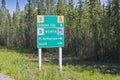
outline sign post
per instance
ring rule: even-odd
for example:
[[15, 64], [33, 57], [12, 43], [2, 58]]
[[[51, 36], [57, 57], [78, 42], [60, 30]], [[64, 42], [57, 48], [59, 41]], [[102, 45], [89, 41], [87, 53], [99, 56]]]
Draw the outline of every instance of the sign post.
[[52, 16], [46, 15], [38, 15], [37, 18], [37, 47], [39, 50], [39, 69], [41, 70], [42, 61], [41, 57], [43, 56], [41, 56], [42, 52], [42, 48], [54, 48], [58, 47], [59, 49], [59, 67], [61, 72], [62, 70], [62, 47], [64, 47], [64, 16], [60, 16], [50, 15]]
[[39, 63], [39, 67], [38, 65], [39, 69], [40, 70], [41, 70], [42, 62], [42, 49], [40, 48], [38, 52], [39, 52], [39, 58], [38, 56]]
[[62, 71], [62, 48], [59, 48], [59, 69], [61, 73]]

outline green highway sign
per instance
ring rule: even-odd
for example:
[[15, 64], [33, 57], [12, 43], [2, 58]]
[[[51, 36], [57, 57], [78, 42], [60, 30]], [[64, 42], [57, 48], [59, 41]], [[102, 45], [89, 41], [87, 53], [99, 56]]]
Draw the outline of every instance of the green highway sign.
[[37, 18], [37, 48], [47, 48], [60, 47], [64, 47], [64, 16], [58, 16], [50, 15], [52, 16], [46, 15], [38, 15]]

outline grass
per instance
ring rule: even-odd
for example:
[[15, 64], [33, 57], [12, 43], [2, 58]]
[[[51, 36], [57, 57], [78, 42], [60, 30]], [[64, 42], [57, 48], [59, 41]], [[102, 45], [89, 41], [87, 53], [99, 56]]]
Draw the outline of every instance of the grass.
[[38, 63], [36, 58], [32, 58], [32, 57], [25, 56], [26, 53], [22, 52], [12, 49], [12, 50], [4, 48], [1, 48], [0, 51], [0, 72], [1, 72], [8, 75], [17, 80], [120, 80], [120, 72], [119, 63], [115, 64], [111, 63], [108, 64], [104, 63], [86, 62], [71, 62], [67, 61], [65, 64], [63, 60], [64, 66], [63, 64], [63, 69], [62, 73], [59, 72], [58, 67], [58, 63], [50, 62], [43, 62], [42, 66], [42, 70], [40, 72], [38, 69]]

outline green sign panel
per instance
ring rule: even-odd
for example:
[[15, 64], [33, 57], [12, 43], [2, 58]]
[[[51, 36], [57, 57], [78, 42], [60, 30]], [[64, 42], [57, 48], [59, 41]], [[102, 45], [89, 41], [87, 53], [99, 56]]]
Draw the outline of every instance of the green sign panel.
[[38, 15], [37, 18], [37, 48], [47, 48], [60, 47], [64, 47], [64, 16], [55, 16], [51, 15], [53, 16], [44, 15], [46, 16], [42, 15]]

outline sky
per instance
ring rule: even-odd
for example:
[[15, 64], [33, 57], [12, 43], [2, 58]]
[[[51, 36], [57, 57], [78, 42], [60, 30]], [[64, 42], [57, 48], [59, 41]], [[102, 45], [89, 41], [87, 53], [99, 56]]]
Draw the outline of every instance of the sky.
[[[9, 9], [10, 14], [14, 13], [12, 12], [15, 11], [16, 5], [16, 0], [6, 0], [6, 5], [7, 9]], [[20, 7], [21, 10], [24, 10], [24, 6], [27, 4], [27, 0], [18, 0]], [[73, 0], [76, 5], [77, 3], [77, 1], [79, 0]], [[0, 7], [1, 5], [1, 1], [3, 0], [0, 0]], [[102, 4], [104, 0], [101, 0]]]
[[[15, 11], [16, 5], [16, 0], [6, 0], [6, 6], [10, 13], [10, 14], [14, 13], [12, 12]], [[27, 0], [18, 0], [20, 7], [21, 10], [24, 10], [24, 6], [27, 4]], [[75, 2], [76, 5], [78, 0], [74, 0]], [[3, 0], [0, 0], [0, 7], [1, 5], [1, 1]]]
[[[16, 7], [16, 0], [6, 0], [6, 6], [10, 13], [10, 14], [14, 13], [12, 12], [15, 11]], [[27, 4], [27, 0], [18, 0], [19, 4], [21, 10], [25, 10], [24, 9], [25, 4]], [[0, 7], [1, 5], [1, 1], [3, 0], [0, 0]]]

